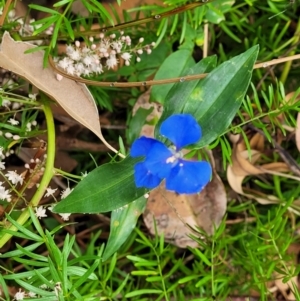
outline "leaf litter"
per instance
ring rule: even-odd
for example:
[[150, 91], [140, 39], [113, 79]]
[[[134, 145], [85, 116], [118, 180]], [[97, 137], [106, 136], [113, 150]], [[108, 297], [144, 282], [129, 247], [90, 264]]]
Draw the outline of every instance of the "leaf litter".
[[2, 40], [0, 54], [0, 67], [17, 74], [31, 83], [40, 90], [44, 92], [58, 103], [69, 115], [89, 129], [100, 138], [100, 139], [108, 148], [117, 153], [117, 151], [108, 143], [107, 143], [102, 134], [97, 106], [93, 98], [86, 85], [65, 78], [61, 81], [58, 81], [54, 72], [49, 68], [44, 68], [43, 63], [44, 51], [37, 51], [26, 53], [25, 52], [32, 49], [37, 46], [26, 42], [14, 41], [10, 36], [8, 32], [5, 32]]

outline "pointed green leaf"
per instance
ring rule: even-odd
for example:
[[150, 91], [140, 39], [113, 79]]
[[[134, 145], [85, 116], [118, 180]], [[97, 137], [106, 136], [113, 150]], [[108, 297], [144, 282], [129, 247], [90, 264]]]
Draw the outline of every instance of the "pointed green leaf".
[[129, 124], [127, 139], [129, 143], [133, 143], [134, 140], [138, 138], [141, 132], [142, 127], [145, 125], [147, 117], [153, 111], [153, 107], [151, 107], [147, 109], [140, 107], [139, 108], [135, 114], [132, 118]]
[[137, 188], [134, 181], [134, 165], [142, 159], [127, 157], [123, 161], [116, 163], [111, 163], [105, 164], [95, 169], [91, 172], [76, 186], [71, 194], [56, 205], [52, 212], [61, 213], [99, 213], [112, 211], [136, 200], [147, 192], [147, 190], [143, 188]]
[[226, 131], [239, 108], [244, 97], [250, 82], [253, 68], [258, 52], [258, 46], [254, 46], [247, 51], [223, 63], [208, 74], [208, 76], [198, 82], [194, 86], [190, 85], [184, 89], [177, 86], [172, 89], [167, 97], [165, 105], [165, 109], [162, 117], [160, 123], [169, 116], [176, 113], [191, 113], [197, 120], [202, 128], [202, 139], [197, 143], [197, 147], [202, 147], [210, 143]]
[[[194, 63], [190, 50], [185, 49], [179, 50], [173, 53], [169, 56], [167, 58], [163, 63], [157, 72], [154, 79], [165, 79], [169, 78], [182, 76], [186, 74], [186, 70], [191, 67]], [[164, 103], [166, 97], [168, 93], [175, 84], [171, 83], [172, 84], [165, 84], [161, 85], [153, 86], [151, 92], [150, 99], [157, 102]]]
[[139, 216], [143, 213], [147, 200], [143, 196], [135, 201], [121, 208], [117, 209], [112, 212], [111, 218], [110, 229], [110, 233], [109, 237], [105, 251], [103, 255], [103, 261], [107, 260], [112, 254], [116, 252], [129, 236], [134, 228], [137, 222]]
[[[162, 116], [159, 121], [156, 128], [156, 136], [158, 139], [158, 131], [157, 131], [160, 126], [161, 122], [167, 118], [171, 115], [178, 113], [182, 113], [184, 107], [187, 102], [191, 101], [193, 91], [194, 91], [201, 80], [191, 80], [193, 81], [188, 81], [180, 83], [176, 83], [170, 91], [167, 96], [164, 103], [164, 108]], [[213, 70], [216, 66], [217, 60], [216, 56], [212, 56], [204, 59], [199, 62], [188, 70], [187, 74], [191, 75], [207, 73]]]

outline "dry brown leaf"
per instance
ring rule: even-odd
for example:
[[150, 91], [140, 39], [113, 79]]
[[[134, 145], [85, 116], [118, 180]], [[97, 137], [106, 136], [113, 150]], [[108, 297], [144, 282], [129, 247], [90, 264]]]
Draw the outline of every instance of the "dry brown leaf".
[[10, 36], [8, 32], [5, 32], [2, 40], [0, 54], [0, 67], [13, 72], [24, 78], [60, 104], [67, 113], [80, 123], [89, 129], [99, 137], [103, 143], [112, 150], [116, 152], [104, 139], [101, 132], [98, 111], [94, 100], [91, 94], [85, 85], [76, 82], [66, 78], [61, 81], [58, 81], [53, 71], [49, 68], [43, 68], [43, 61], [44, 51], [36, 51], [32, 53], [25, 54], [24, 52], [37, 46], [26, 42], [14, 41]]
[[[152, 112], [147, 116], [147, 122], [149, 122], [154, 119], [158, 120], [161, 117], [162, 113], [162, 105], [158, 103], [153, 102], [149, 103], [150, 95], [150, 89], [144, 93], [140, 95], [132, 110], [132, 113], [134, 116], [139, 108], [148, 109], [153, 108]], [[141, 136], [154, 137], [154, 125], [144, 124], [141, 130], [140, 135]]]
[[214, 173], [212, 180], [199, 194], [187, 195], [179, 195], [173, 192], [165, 190], [164, 185], [161, 184], [160, 187], [150, 192], [150, 194], [144, 214], [144, 221], [151, 234], [155, 235], [155, 224], [157, 229], [158, 234], [164, 234], [165, 240], [179, 247], [184, 248], [188, 246], [193, 247], [198, 247], [199, 245], [187, 235], [196, 234], [189, 226], [194, 227], [200, 227], [210, 235], [214, 233], [214, 228], [218, 227], [226, 211], [227, 200], [224, 186], [218, 175]]
[[249, 144], [250, 144], [251, 149], [247, 151], [244, 141], [239, 140], [235, 139], [236, 143], [233, 148], [232, 159], [232, 165], [229, 165], [227, 169], [227, 178], [230, 185], [233, 190], [238, 193], [250, 198], [254, 199], [262, 204], [279, 203], [279, 199], [272, 195], [267, 195], [260, 192], [253, 191], [253, 193], [246, 193], [242, 187], [242, 183], [246, 176], [270, 173], [270, 174], [283, 172], [287, 172], [290, 170], [286, 163], [282, 162], [274, 162], [266, 164], [254, 165], [260, 158], [264, 149], [264, 138], [260, 133], [256, 133], [250, 140]]

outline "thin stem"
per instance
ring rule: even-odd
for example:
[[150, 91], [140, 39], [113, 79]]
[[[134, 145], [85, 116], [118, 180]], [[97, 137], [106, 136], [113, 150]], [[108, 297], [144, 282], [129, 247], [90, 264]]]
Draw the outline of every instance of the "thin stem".
[[3, 26], [5, 19], [9, 10], [9, 8], [12, 2], [12, 0], [7, 0], [7, 2], [6, 2], [1, 16], [0, 17], [0, 26]]
[[[54, 174], [55, 145], [55, 134], [54, 121], [51, 109], [49, 105], [45, 103], [43, 106], [43, 110], [45, 115], [47, 126], [48, 139], [47, 156], [46, 164], [44, 173], [42, 179], [38, 188], [27, 208], [23, 211], [19, 217], [16, 222], [21, 225], [27, 222], [27, 221], [30, 216], [29, 207], [36, 207], [39, 203], [43, 196]], [[5, 233], [0, 239], [0, 248], [4, 246], [6, 242], [10, 240], [12, 236], [12, 234]], [[7, 229], [11, 231], [17, 232], [17, 228], [12, 225]]]
[[[290, 70], [291, 66], [291, 61], [288, 61], [285, 65], [282, 73], [280, 79], [280, 81], [284, 84], [286, 80]], [[299, 19], [297, 26], [294, 37], [294, 42], [293, 40], [292, 46], [296, 45], [299, 41], [300, 35], [300, 21]], [[294, 55], [295, 53], [295, 48], [294, 50], [290, 52], [290, 55]]]
[[[64, 77], [68, 78], [77, 82], [83, 83], [87, 85], [105, 87], [123, 87], [121, 88], [128, 87], [126, 88], [132, 87], [149, 86], [165, 84], [172, 83], [203, 79], [209, 74], [207, 73], [200, 74], [194, 75], [189, 75], [181, 77], [177, 77], [168, 79], [158, 80], [151, 80], [147, 81], [122, 83], [120, 82], [103, 82], [95, 81], [73, 76], [62, 70], [57, 68], [50, 55], [49, 57], [49, 63], [56, 73], [60, 74]], [[269, 66], [278, 64], [298, 59], [300, 59], [300, 54], [291, 56], [277, 59], [255, 64], [253, 69], [264, 68]]]

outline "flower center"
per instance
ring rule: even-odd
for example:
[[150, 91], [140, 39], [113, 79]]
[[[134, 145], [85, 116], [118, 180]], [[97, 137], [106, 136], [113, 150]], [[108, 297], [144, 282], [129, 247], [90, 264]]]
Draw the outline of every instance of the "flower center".
[[172, 146], [168, 149], [170, 149], [172, 153], [172, 156], [168, 158], [167, 157], [166, 163], [169, 164], [167, 163], [172, 163], [176, 162], [180, 157], [181, 159], [183, 155], [182, 154], [180, 151], [176, 152], [176, 150], [174, 146]]

